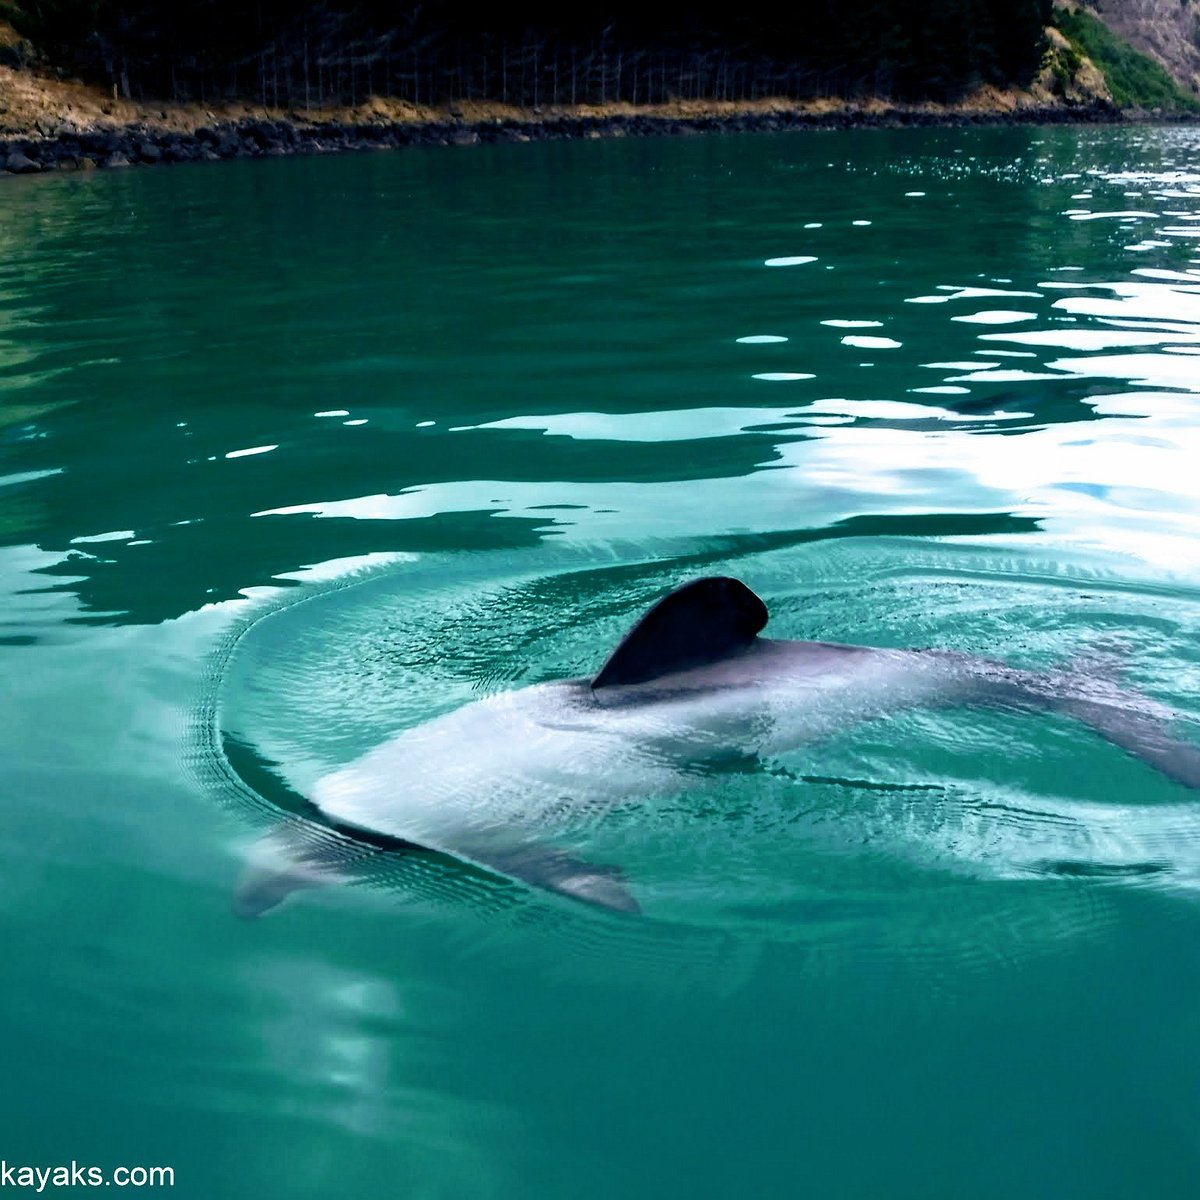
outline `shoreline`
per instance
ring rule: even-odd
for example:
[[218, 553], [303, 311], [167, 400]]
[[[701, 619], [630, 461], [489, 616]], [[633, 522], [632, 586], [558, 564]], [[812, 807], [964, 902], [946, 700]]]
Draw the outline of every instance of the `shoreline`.
[[135, 120], [61, 120], [54, 126], [0, 133], [0, 176], [175, 163], [437, 146], [727, 133], [986, 126], [1121, 123], [1181, 118], [1124, 111], [1103, 100], [1077, 104], [1009, 103], [942, 105], [893, 105], [878, 100], [793, 102], [777, 100], [741, 102], [696, 102], [636, 109], [629, 105], [581, 106], [572, 110], [525, 110], [475, 103], [420, 110], [378, 99], [356, 109], [313, 115], [247, 109], [219, 114], [196, 105], [160, 111]]

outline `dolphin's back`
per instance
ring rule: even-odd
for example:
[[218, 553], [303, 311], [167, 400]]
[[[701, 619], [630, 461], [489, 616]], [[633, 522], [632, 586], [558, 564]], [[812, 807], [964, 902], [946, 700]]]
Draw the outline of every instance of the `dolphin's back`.
[[[679, 793], [713, 779], [705, 764], [735, 755], [768, 758], [799, 749], [851, 725], [915, 706], [999, 705], [1069, 714], [1178, 782], [1200, 788], [1200, 751], [1170, 735], [1170, 712], [1138, 693], [1070, 671], [1035, 673], [955, 652], [908, 650], [761, 638], [769, 616], [763, 602], [737, 579], [715, 577], [692, 581], [663, 598], [639, 619], [592, 679], [561, 680], [490, 695], [403, 732], [315, 782], [310, 799], [339, 829], [367, 831], [452, 856], [585, 902], [626, 912], [637, 909], [617, 870], [584, 862], [546, 837], [573, 842], [588, 824], [627, 799]], [[310, 881], [311, 871], [304, 868], [271, 876], [250, 895], [255, 912]]]

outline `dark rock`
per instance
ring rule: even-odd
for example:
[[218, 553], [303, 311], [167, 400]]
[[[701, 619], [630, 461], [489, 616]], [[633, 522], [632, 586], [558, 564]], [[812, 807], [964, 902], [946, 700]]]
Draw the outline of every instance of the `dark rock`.
[[39, 172], [44, 168], [26, 154], [18, 150], [14, 150], [8, 154], [4, 165], [6, 170], [15, 174], [25, 174]]
[[282, 127], [270, 121], [249, 121], [242, 124], [239, 129], [243, 143], [253, 150], [263, 152], [279, 145], [286, 140]]
[[263, 123], [252, 121], [242, 123], [237, 131], [244, 146], [251, 149], [265, 149], [274, 142]]
[[78, 140], [82, 151], [90, 156], [100, 158], [112, 153], [119, 147], [121, 139], [110, 131], [93, 131], [80, 135]]
[[1152, 116], [1148, 113], [1130, 115], [1106, 103], [1024, 109], [1009, 113], [936, 112], [919, 108], [874, 112], [853, 104], [829, 113], [812, 113], [797, 109], [775, 113], [745, 112], [723, 117], [691, 117], [639, 116], [523, 118], [474, 123], [459, 119], [417, 125], [404, 123], [313, 124], [297, 113], [290, 121], [253, 120], [208, 124], [187, 135], [134, 125], [117, 130], [103, 128], [83, 131], [67, 125], [38, 127], [39, 137], [0, 141], [0, 173], [87, 169], [92, 166], [119, 167], [139, 163], [210, 161], [221, 158], [279, 156], [291, 153], [316, 154], [350, 150], [376, 150], [405, 145], [472, 145], [482, 142], [513, 142], [765, 131], [954, 126], [1001, 126], [1129, 121]]
[[36, 55], [33, 45], [23, 39], [13, 44], [6, 42], [0, 44], [0, 66], [8, 67], [16, 71], [24, 70], [34, 59]]

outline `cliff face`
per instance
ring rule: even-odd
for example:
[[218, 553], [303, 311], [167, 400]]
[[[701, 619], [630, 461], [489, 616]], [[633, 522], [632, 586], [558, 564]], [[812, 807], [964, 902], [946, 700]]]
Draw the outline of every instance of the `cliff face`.
[[1104, 75], [1090, 59], [1074, 51], [1069, 41], [1057, 28], [1047, 27], [1046, 32], [1046, 53], [1039, 73], [1032, 82], [1029, 90], [1035, 98], [1044, 103], [1064, 102], [1069, 105], [1112, 104], [1113, 98]]
[[1081, 6], [1096, 14], [1116, 33], [1163, 65], [1187, 93], [1200, 94], [1200, 0], [1088, 0]]

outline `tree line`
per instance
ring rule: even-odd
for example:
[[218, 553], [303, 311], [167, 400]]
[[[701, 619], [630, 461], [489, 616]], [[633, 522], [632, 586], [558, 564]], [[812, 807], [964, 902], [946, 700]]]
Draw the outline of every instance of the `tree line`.
[[309, 109], [385, 95], [419, 103], [496, 100], [527, 106], [619, 101], [641, 104], [688, 98], [742, 100], [765, 96], [878, 95], [900, 99], [951, 99], [977, 84], [1026, 82], [1041, 61], [1052, 0], [816, 0], [786, 7], [760, 0], [739, 3], [607, 0], [598, 8], [551, 5], [545, 0], [515, 0], [481, 16], [447, 0], [401, 3], [384, 0], [240, 0], [0, 0], [0, 13], [53, 65], [108, 84], [123, 97], [210, 101], [237, 97], [293, 109]]

